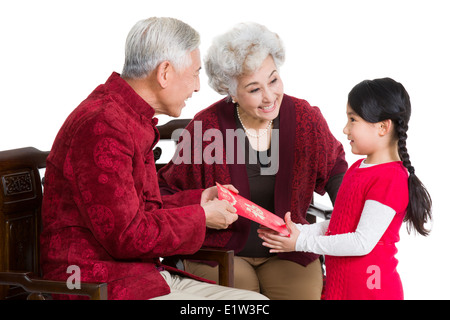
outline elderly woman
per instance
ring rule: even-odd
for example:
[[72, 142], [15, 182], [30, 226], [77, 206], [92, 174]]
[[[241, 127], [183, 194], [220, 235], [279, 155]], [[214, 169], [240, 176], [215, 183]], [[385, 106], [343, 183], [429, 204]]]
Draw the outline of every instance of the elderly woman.
[[[159, 182], [163, 194], [181, 190], [210, 187], [216, 183], [231, 184], [239, 190], [239, 194], [281, 217], [290, 210], [293, 222], [306, 224], [306, 212], [315, 191], [322, 195], [327, 191], [333, 202], [347, 167], [342, 146], [331, 133], [325, 120], [317, 107], [311, 107], [307, 101], [284, 94], [280, 69], [285, 57], [285, 52], [279, 36], [258, 23], [238, 24], [234, 29], [216, 38], [206, 56], [205, 65], [210, 84], [218, 93], [228, 96], [198, 113], [186, 129], [188, 134], [183, 134], [183, 140], [179, 145], [183, 151], [177, 152], [171, 162], [159, 172]], [[323, 284], [321, 266], [317, 255], [303, 252], [272, 254], [262, 245], [257, 233], [259, 224], [240, 216], [237, 221], [225, 230], [207, 230], [204, 246], [235, 250], [235, 286], [260, 292], [272, 299], [320, 299]], [[212, 280], [217, 280], [217, 267], [197, 261], [185, 261], [187, 271]], [[234, 132], [243, 131], [244, 140], [237, 134], [230, 144], [229, 131]], [[186, 156], [186, 151], [204, 156], [200, 161]], [[212, 133], [219, 131], [223, 134], [212, 137]], [[239, 159], [239, 151], [243, 151], [245, 157]], [[216, 146], [224, 146], [223, 151]]]

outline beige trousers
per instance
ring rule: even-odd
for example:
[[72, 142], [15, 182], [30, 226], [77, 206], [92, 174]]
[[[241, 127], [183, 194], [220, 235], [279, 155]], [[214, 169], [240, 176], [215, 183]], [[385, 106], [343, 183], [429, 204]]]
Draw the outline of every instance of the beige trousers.
[[167, 271], [162, 271], [161, 274], [169, 286], [171, 290], [170, 294], [150, 299], [153, 300], [266, 300], [268, 298], [258, 293], [246, 290], [238, 289], [207, 283], [184, 277], [172, 274]]
[[[235, 287], [253, 291], [263, 294], [272, 300], [319, 300], [321, 296], [323, 284], [322, 269], [318, 259], [305, 267], [290, 261], [280, 259], [276, 256], [268, 258], [252, 258], [235, 256], [234, 261]], [[184, 261], [185, 265], [186, 271], [209, 280], [218, 281], [218, 267], [212, 267], [205, 264], [189, 261]]]

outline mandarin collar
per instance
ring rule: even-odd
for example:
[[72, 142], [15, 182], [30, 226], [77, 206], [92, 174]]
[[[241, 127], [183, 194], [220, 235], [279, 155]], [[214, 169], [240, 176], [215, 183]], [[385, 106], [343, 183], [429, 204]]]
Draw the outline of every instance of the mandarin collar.
[[143, 99], [139, 96], [129, 84], [121, 77], [119, 73], [113, 72], [106, 82], [105, 85], [109, 90], [114, 92], [121, 96], [125, 102], [131, 108], [137, 113], [151, 120], [154, 125], [158, 124], [158, 119], [154, 118], [155, 114], [155, 110]]

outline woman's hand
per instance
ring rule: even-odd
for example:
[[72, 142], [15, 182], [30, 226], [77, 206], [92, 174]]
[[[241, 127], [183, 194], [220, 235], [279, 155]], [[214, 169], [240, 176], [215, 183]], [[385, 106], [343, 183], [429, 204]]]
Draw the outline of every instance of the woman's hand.
[[291, 213], [287, 212], [285, 216], [285, 220], [288, 231], [290, 233], [290, 237], [282, 236], [277, 232], [273, 230], [264, 228], [258, 229], [258, 233], [260, 238], [265, 241], [262, 244], [267, 247], [270, 248], [270, 252], [273, 253], [288, 252], [295, 251], [296, 243], [298, 237], [300, 232], [296, 226], [291, 219]]

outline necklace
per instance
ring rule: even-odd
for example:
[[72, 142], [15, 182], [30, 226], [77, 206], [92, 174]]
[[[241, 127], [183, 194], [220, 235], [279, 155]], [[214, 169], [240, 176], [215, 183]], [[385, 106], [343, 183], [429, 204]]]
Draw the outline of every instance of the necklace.
[[273, 120], [270, 120], [266, 128], [265, 129], [261, 129], [258, 131], [262, 131], [262, 133], [256, 134], [251, 133], [245, 126], [242, 121], [240, 116], [239, 107], [237, 107], [237, 112], [238, 118], [246, 134], [254, 138], [259, 138], [267, 134], [271, 125], [272, 125]]

